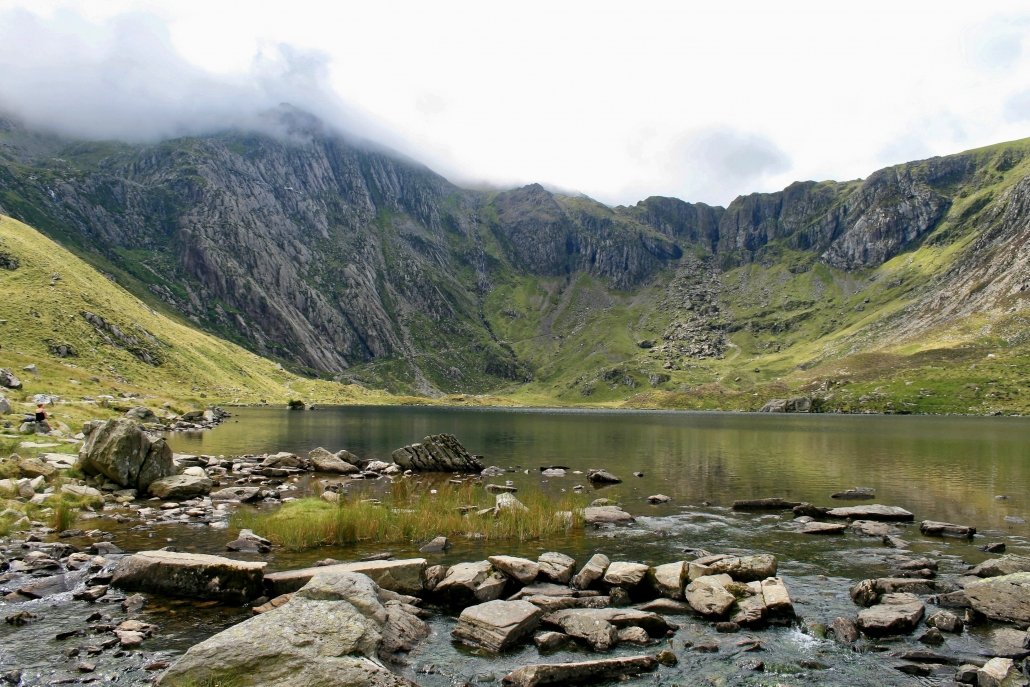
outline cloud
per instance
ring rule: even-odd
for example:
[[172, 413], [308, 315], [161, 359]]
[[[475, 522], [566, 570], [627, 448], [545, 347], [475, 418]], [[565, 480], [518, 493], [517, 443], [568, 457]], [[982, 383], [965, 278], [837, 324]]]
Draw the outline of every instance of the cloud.
[[686, 197], [707, 198], [724, 198], [729, 188], [750, 189], [763, 186], [764, 179], [789, 171], [792, 166], [791, 158], [770, 139], [761, 135], [724, 127], [705, 130], [693, 133], [682, 138], [670, 151], [669, 167], [671, 172], [680, 176], [680, 183], [685, 190]]
[[1030, 89], [1012, 95], [1006, 101], [1004, 107], [1004, 112], [1007, 120], [1013, 122], [1024, 122], [1030, 119]]
[[74, 137], [143, 142], [178, 136], [201, 134], [231, 128], [268, 128], [269, 120], [261, 116], [283, 103], [294, 105], [360, 137], [390, 138], [356, 110], [345, 105], [328, 86], [330, 58], [324, 53], [281, 43], [263, 44], [245, 73], [216, 75], [186, 61], [173, 45], [165, 22], [152, 14], [140, 12], [122, 14], [97, 24], [65, 9], [46, 19], [24, 10], [11, 10], [0, 15], [0, 109], [31, 123], [36, 127]]

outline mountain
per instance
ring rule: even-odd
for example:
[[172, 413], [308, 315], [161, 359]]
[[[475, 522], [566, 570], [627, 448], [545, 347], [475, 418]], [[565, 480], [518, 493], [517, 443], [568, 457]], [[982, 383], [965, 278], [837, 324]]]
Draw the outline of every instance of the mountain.
[[990, 412], [1027, 407], [1016, 385], [1007, 383], [1026, 362], [1023, 316], [1027, 292], [1027, 188], [1030, 184], [1029, 140], [891, 167], [854, 182], [797, 182], [780, 192], [742, 196], [724, 208], [653, 196], [630, 207], [611, 208], [588, 198], [552, 193], [537, 184], [496, 193], [461, 189], [414, 161], [334, 133], [306, 114], [286, 107], [274, 114], [275, 133], [230, 131], [145, 145], [61, 140], [0, 119], [0, 212], [27, 221], [160, 310], [309, 374], [424, 394], [503, 392], [525, 401], [754, 408], [775, 395], [817, 394], [828, 409]]
[[[187, 324], [159, 313], [35, 230], [10, 218], [0, 217], [0, 291], [3, 295], [2, 343], [0, 366], [12, 369], [24, 385], [20, 391], [3, 390], [13, 400], [29, 401], [37, 393], [72, 398], [148, 394], [183, 410], [205, 407], [213, 402], [285, 403], [287, 399], [317, 397], [340, 403], [382, 401], [384, 396], [360, 388], [301, 378], [238, 346], [199, 331]], [[76, 403], [62, 407], [62, 416], [76, 415]]]

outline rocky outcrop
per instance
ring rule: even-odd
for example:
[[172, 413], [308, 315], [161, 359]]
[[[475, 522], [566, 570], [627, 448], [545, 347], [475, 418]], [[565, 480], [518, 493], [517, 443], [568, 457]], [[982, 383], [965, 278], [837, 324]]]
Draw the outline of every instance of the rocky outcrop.
[[104, 422], [95, 422], [88, 425], [87, 437], [80, 450], [76, 466], [86, 475], [102, 475], [120, 486], [145, 492], [153, 481], [176, 473], [171, 450], [163, 438], [153, 439], [144, 432], [136, 422], [126, 419], [117, 419]]
[[122, 560], [112, 578], [112, 585], [130, 591], [140, 591], [156, 593], [168, 596], [201, 599], [212, 599], [234, 603], [241, 603], [259, 597], [263, 591], [263, 570], [267, 563], [239, 561], [217, 556], [165, 551], [143, 551]]
[[[345, 687], [414, 687], [414, 683], [383, 668], [381, 660], [389, 657], [389, 648], [400, 644], [388, 635], [400, 624], [389, 615], [402, 612], [397, 607], [387, 608], [377, 586], [367, 577], [357, 573], [337, 572], [320, 574], [295, 593], [289, 602], [231, 627], [192, 647], [163, 674], [157, 683], [163, 687], [185, 684], [214, 684], [227, 679], [244, 686], [283, 687], [312, 687], [330, 684]], [[407, 624], [428, 632], [421, 621], [413, 616], [405, 619]]]
[[991, 619], [1015, 623], [1023, 627], [1030, 626], [1030, 572], [1018, 572], [1016, 573], [989, 578], [968, 584], [964, 588], [965, 595], [973, 609]]
[[439, 434], [426, 437], [422, 442], [397, 449], [392, 454], [393, 461], [403, 469], [410, 469], [415, 471], [480, 473], [483, 469], [482, 463], [465, 448], [452, 434]]

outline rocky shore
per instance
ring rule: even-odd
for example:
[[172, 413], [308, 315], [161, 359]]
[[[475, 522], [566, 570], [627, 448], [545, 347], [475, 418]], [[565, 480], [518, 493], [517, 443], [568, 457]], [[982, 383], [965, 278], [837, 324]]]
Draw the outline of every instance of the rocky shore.
[[[824, 584], [848, 595], [851, 611], [824, 618], [818, 596], [800, 595], [777, 552], [706, 551], [671, 542], [664, 560], [635, 560], [605, 552], [602, 537], [591, 556], [553, 549], [531, 557], [506, 554], [501, 543], [491, 555], [458, 561], [447, 555], [447, 541], [423, 548], [423, 557], [322, 561], [310, 567], [274, 569], [275, 546], [252, 531], [228, 532], [228, 517], [242, 503], [276, 504], [295, 495], [297, 477], [314, 475], [326, 500], [337, 501], [354, 481], [404, 479], [421, 470], [452, 472], [455, 479], [476, 483], [512, 508], [517, 501], [499, 468], [487, 467], [449, 435], [436, 435], [394, 452], [394, 463], [364, 460], [344, 450], [231, 457], [173, 455], [164, 440], [130, 418], [86, 425], [80, 455], [44, 454], [37, 458], [7, 458], [21, 476], [0, 481], [0, 489], [14, 500], [42, 508], [68, 494], [89, 507], [76, 527], [59, 531], [25, 513], [14, 513], [13, 534], [0, 543], [0, 587], [6, 637], [15, 640], [48, 613], [47, 599], [76, 610], [50, 639], [63, 646], [54, 674], [38, 679], [6, 664], [0, 684], [72, 684], [129, 664], [161, 685], [229, 683], [272, 685], [420, 685], [409, 660], [434, 639], [434, 628], [445, 628], [449, 640], [480, 657], [517, 655], [520, 664], [493, 679], [507, 685], [592, 684], [644, 673], [671, 671], [703, 654], [754, 656], [736, 661], [743, 675], [764, 672], [763, 647], [783, 627], [862, 655], [880, 655], [882, 671], [950, 684], [1025, 686], [1030, 643], [1030, 558], [1006, 553], [1002, 545], [988, 543], [994, 556], [975, 566], [961, 566], [945, 555], [912, 554], [908, 540], [968, 540], [979, 536], [972, 525], [924, 520], [902, 507], [875, 503], [829, 507], [772, 497], [737, 501], [732, 508], [744, 518], [784, 513], [783, 530], [799, 535], [853, 537], [890, 552], [891, 575]], [[161, 643], [162, 629], [144, 609], [171, 600], [223, 609], [231, 622], [182, 653], [151, 649]], [[225, 529], [223, 555], [188, 553], [161, 546], [124, 553], [107, 525], [149, 528], [165, 524]], [[600, 533], [616, 533], [636, 517], [615, 503], [599, 498], [584, 510], [584, 521]], [[873, 490], [856, 488], [833, 493], [833, 499], [852, 501], [875, 499]], [[621, 481], [614, 473], [598, 469], [582, 478], [597, 485]], [[565, 468], [541, 465], [540, 474], [555, 479]], [[778, 684], [813, 684], [780, 676]], [[84, 479], [67, 477], [73, 465]]]

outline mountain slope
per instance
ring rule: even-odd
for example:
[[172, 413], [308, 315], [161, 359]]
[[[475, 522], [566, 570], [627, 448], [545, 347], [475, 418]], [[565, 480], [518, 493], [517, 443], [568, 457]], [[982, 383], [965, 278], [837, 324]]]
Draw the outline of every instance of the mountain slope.
[[[358, 387], [303, 379], [283, 370], [281, 366], [158, 313], [34, 229], [11, 218], [0, 216], [0, 292], [4, 293], [0, 366], [13, 368], [24, 384], [22, 392], [12, 392], [15, 399], [42, 393], [78, 398], [97, 395], [147, 394], [176, 403], [202, 407], [215, 402], [255, 403], [265, 400], [282, 404], [290, 397], [339, 402], [383, 401], [383, 396]], [[28, 364], [37, 366], [34, 372], [22, 371]]]
[[[964, 360], [981, 348], [1021, 355], [1020, 325], [1025, 300], [1030, 140], [886, 168], [860, 181], [795, 183], [780, 192], [741, 196], [725, 209], [654, 196], [631, 207], [610, 208], [585, 197], [552, 193], [537, 184], [498, 193], [461, 189], [413, 161], [340, 137], [302, 113], [287, 108], [273, 114], [279, 135], [229, 132], [141, 146], [60, 140], [0, 119], [0, 209], [31, 222], [155, 307], [307, 372], [418, 393], [500, 391], [531, 402], [757, 408], [771, 396], [817, 392], [830, 409], [890, 409], [876, 380], [894, 384], [901, 371], [919, 368], [918, 380], [939, 376], [932, 349]], [[991, 411], [990, 398], [933, 407], [925, 394], [914, 400], [899, 385], [894, 409]], [[1022, 408], [1010, 393], [996, 407]]]

